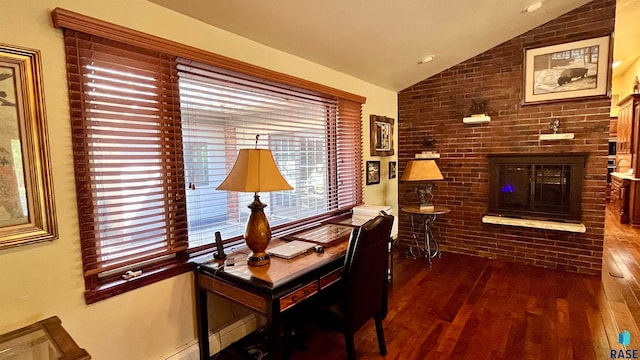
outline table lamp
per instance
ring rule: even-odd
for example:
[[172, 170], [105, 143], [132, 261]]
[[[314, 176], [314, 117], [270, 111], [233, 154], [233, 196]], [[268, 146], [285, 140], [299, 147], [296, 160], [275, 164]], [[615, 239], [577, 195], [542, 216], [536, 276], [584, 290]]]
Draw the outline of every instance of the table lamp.
[[[400, 180], [403, 181], [419, 181], [426, 182], [424, 181], [444, 180], [443, 176], [434, 160], [410, 160], [408, 163]], [[416, 191], [419, 195], [419, 209], [422, 211], [434, 210], [435, 208], [432, 202], [434, 196], [432, 192], [433, 185], [431, 182], [427, 182], [423, 187], [416, 186]]]
[[251, 214], [247, 222], [244, 237], [246, 244], [252, 252], [248, 257], [248, 265], [255, 266], [262, 266], [270, 263], [269, 255], [265, 251], [271, 239], [271, 230], [263, 209], [268, 206], [260, 201], [258, 193], [293, 189], [289, 183], [284, 179], [275, 162], [271, 151], [267, 149], [256, 149], [240, 149], [235, 163], [232, 169], [225, 179], [216, 189], [239, 192], [254, 192], [254, 201], [247, 207], [251, 209]]

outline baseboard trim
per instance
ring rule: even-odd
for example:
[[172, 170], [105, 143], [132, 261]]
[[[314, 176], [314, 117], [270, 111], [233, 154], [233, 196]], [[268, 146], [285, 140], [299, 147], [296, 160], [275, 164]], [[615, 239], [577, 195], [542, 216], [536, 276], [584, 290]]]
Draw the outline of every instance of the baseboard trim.
[[[237, 320], [218, 331], [214, 332], [210, 332], [209, 341], [210, 355], [214, 355], [245, 336], [263, 326], [265, 322], [264, 319], [254, 314], [250, 314], [238, 320]], [[159, 358], [162, 360], [199, 360], [199, 347], [198, 340], [194, 339], [181, 348], [169, 355]]]

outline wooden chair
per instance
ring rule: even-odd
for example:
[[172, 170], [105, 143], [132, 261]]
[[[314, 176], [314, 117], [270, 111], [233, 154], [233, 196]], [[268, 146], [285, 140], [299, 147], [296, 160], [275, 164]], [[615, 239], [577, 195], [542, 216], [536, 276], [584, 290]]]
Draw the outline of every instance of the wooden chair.
[[388, 248], [394, 217], [390, 215], [381, 215], [368, 221], [358, 229], [353, 231], [350, 238], [345, 261], [342, 286], [338, 287], [338, 294], [334, 294], [333, 300], [338, 298], [338, 302], [325, 307], [334, 316], [340, 331], [344, 334], [346, 348], [348, 359], [354, 359], [354, 334], [370, 319], [374, 317], [380, 354], [385, 356], [386, 350], [382, 321], [387, 312], [387, 282]]

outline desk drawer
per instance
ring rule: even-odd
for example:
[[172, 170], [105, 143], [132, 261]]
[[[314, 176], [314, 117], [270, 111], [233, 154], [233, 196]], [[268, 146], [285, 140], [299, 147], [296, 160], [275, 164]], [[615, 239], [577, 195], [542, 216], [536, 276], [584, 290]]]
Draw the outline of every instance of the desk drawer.
[[320, 289], [322, 290], [340, 280], [342, 277], [343, 268], [341, 268], [321, 277], [320, 280]]
[[293, 292], [284, 296], [280, 300], [280, 311], [282, 312], [305, 299], [317, 293], [318, 293], [318, 285], [317, 281], [314, 281]]

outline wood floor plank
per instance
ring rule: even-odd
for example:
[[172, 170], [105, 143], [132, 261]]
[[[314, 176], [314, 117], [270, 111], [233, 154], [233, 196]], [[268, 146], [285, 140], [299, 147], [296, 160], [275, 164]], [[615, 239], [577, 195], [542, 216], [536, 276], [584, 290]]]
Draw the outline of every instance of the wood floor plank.
[[615, 280], [620, 288], [622, 296], [631, 316], [632, 316], [635, 323], [638, 324], [640, 323], [640, 303], [638, 300], [632, 287], [633, 286], [627, 278], [622, 279], [616, 278]]
[[601, 312], [596, 308], [588, 308], [586, 311], [586, 315], [593, 341], [593, 351], [596, 359], [607, 359], [610, 355], [611, 346], [609, 342], [607, 332]]
[[508, 309], [508, 305], [510, 302], [510, 297], [500, 296], [487, 296], [486, 300], [488, 303], [490, 298], [492, 306], [491, 306], [490, 310], [485, 310], [485, 312], [491, 311], [493, 317], [485, 318], [487, 322], [487, 326], [490, 333], [488, 337], [488, 345], [494, 354], [506, 355], [507, 344], [509, 339], [508, 336], [511, 329], [511, 317]]
[[608, 274], [613, 277], [622, 278], [623, 276], [622, 272], [618, 266], [617, 262], [613, 257], [611, 253], [611, 251], [605, 251], [603, 255], [603, 266], [606, 266], [608, 270]]
[[[467, 341], [463, 359], [490, 359], [492, 347], [491, 340], [491, 336], [494, 330], [490, 325], [495, 323], [495, 322], [502, 313], [495, 308], [495, 302], [490, 302], [488, 298], [478, 302], [474, 305], [474, 311], [471, 316], [471, 319], [481, 325], [477, 327], [475, 331]], [[505, 324], [501, 322], [500, 326], [504, 326]], [[463, 333], [462, 336], [470, 336]]]
[[544, 304], [542, 312], [543, 333], [547, 335], [542, 337], [542, 346], [546, 351], [546, 357], [549, 359], [558, 359], [558, 339], [557, 335], [558, 327], [557, 321], [555, 321], [557, 313], [557, 301], [555, 297], [546, 297], [544, 300]]
[[[618, 325], [619, 331], [626, 330], [630, 332], [631, 336], [631, 343], [628, 348], [640, 349], [640, 332], [638, 329], [638, 325], [630, 314], [626, 304], [616, 302], [611, 304], [612, 311], [615, 321]], [[614, 344], [617, 346], [617, 340]]]
[[526, 322], [513, 319], [510, 324], [510, 328], [505, 353], [511, 357], [515, 359], [525, 359], [525, 350]]
[[473, 338], [478, 331], [480, 325], [480, 321], [476, 318], [471, 317], [466, 323], [461, 333], [459, 338], [454, 347], [451, 353], [450, 358], [455, 359], [463, 359], [467, 355], [467, 351], [470, 343]]
[[[611, 302], [607, 299], [607, 295], [605, 290], [603, 286], [601, 294], [598, 297], [598, 304], [599, 314], [602, 318], [603, 325], [605, 330], [608, 344], [610, 348], [617, 343], [619, 329], [618, 325], [615, 320], [612, 307], [611, 306]], [[605, 276], [609, 276], [608, 274]]]
[[422, 339], [423, 339], [410, 355], [410, 358], [415, 359], [425, 359], [433, 355], [431, 354], [436, 352], [436, 350], [438, 339], [442, 334], [445, 327], [445, 323], [441, 321], [436, 321], [433, 325], [420, 334]]
[[556, 299], [557, 332], [556, 334], [558, 341], [558, 359], [573, 359], [573, 348], [571, 342], [571, 334], [569, 317], [568, 302], [566, 299]]
[[475, 282], [471, 291], [467, 299], [466, 303], [471, 305], [475, 304], [478, 300], [484, 293], [486, 289], [486, 286], [493, 272], [493, 267], [485, 266], [480, 274], [479, 279]]
[[442, 354], [446, 354], [448, 358], [453, 351], [457, 342], [460, 337], [463, 330], [473, 311], [473, 307], [471, 305], [465, 304], [460, 309], [458, 313], [451, 323], [443, 332], [436, 346], [436, 351]]
[[587, 319], [587, 309], [593, 306], [591, 299], [584, 294], [585, 287], [584, 283], [588, 282], [589, 278], [582, 281], [573, 283], [572, 289], [574, 293], [570, 295], [569, 308], [569, 315], [571, 338], [573, 357], [576, 359], [595, 359], [595, 354], [592, 347], [593, 341], [593, 335]]

